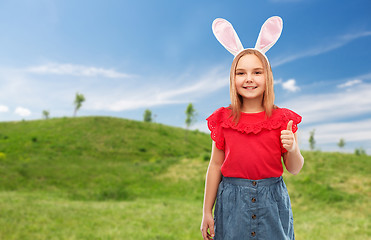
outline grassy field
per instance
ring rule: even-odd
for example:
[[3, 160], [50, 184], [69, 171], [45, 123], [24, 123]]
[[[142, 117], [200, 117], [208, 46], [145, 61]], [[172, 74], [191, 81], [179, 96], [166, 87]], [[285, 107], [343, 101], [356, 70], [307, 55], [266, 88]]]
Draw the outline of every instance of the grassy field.
[[[82, 118], [62, 118], [39, 121], [9, 122], [0, 123], [0, 239], [90, 239], [201, 239], [199, 227], [201, 221], [204, 180], [211, 147], [211, 139], [207, 134], [151, 123], [145, 123], [116, 118], [100, 117], [86, 117]], [[284, 173], [284, 177], [290, 193], [294, 214], [296, 239], [371, 239], [370, 210], [371, 191], [370, 156], [356, 156], [351, 154], [313, 152], [303, 152], [305, 159], [305, 165], [300, 175], [294, 176]]]

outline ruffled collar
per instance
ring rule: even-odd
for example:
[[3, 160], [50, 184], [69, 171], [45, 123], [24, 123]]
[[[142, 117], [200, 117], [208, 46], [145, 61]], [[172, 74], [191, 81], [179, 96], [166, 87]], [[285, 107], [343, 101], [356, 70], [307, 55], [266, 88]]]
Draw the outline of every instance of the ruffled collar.
[[245, 133], [252, 133], [257, 134], [264, 129], [269, 130], [285, 128], [290, 120], [293, 120], [293, 131], [296, 132], [297, 128], [297, 124], [301, 121], [301, 117], [297, 114], [289, 110], [284, 108], [280, 108], [274, 109], [271, 116], [267, 118], [264, 111], [256, 113], [245, 113], [241, 112], [240, 120], [237, 125], [236, 125], [231, 116], [231, 110], [228, 108], [220, 108], [214, 113], [216, 118], [208, 120], [213, 120], [219, 123], [221, 127], [234, 129], [240, 132]]

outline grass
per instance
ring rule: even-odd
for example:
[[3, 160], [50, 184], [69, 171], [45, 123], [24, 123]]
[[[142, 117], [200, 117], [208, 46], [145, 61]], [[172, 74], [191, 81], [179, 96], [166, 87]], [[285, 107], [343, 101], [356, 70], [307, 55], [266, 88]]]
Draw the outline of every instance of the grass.
[[298, 239], [371, 239], [370, 209], [371, 189], [371, 178], [369, 177], [371, 156], [358, 156], [351, 154], [312, 152], [304, 152], [305, 162], [305, 166], [300, 174], [296, 176], [292, 176], [285, 174], [292, 202], [295, 222], [295, 229]]
[[[0, 124], [0, 239], [142, 239], [201, 239], [199, 228], [202, 215], [202, 204], [204, 183], [211, 143], [210, 137], [206, 134], [152, 123], [146, 123], [115, 118], [98, 117], [52, 119], [44, 121], [8, 122]], [[293, 176], [285, 172], [284, 177], [289, 190], [294, 213], [296, 239], [371, 239], [370, 212], [371, 187], [370, 168], [371, 156], [358, 156], [351, 154], [312, 152], [303, 152], [305, 159], [305, 166], [299, 175]]]
[[[194, 216], [198, 215], [200, 209], [191, 202], [187, 202], [180, 200], [139, 199], [135, 201], [102, 201], [98, 202], [92, 201], [74, 201], [58, 198], [48, 197], [44, 194], [8, 193], [2, 193], [0, 196], [2, 200], [12, 201], [12, 204], [1, 205], [1, 217], [0, 219], [1, 239], [93, 239], [173, 239], [177, 236], [182, 239], [194, 239], [195, 235], [194, 230], [198, 228], [198, 222], [194, 221]], [[183, 215], [184, 208], [188, 209], [187, 214]]]
[[[7, 157], [0, 159], [0, 190], [11, 191], [44, 191], [50, 193], [60, 194], [74, 200], [122, 200], [154, 195], [147, 192], [149, 184], [157, 184], [151, 180], [159, 173], [178, 161], [182, 157], [193, 158], [211, 150], [206, 134], [193, 131], [187, 134], [183, 129], [169, 127], [158, 124], [145, 123], [114, 118], [89, 117], [85, 118], [68, 119], [64, 118], [45, 121], [38, 121], [7, 123], [1, 123], [0, 150]], [[158, 189], [157, 193], [161, 196], [163, 189]]]

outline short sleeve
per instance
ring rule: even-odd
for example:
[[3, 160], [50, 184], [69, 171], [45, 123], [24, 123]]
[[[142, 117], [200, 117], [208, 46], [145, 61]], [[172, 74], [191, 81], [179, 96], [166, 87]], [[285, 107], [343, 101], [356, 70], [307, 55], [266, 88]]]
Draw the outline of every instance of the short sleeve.
[[211, 135], [211, 139], [215, 142], [217, 148], [224, 151], [225, 147], [224, 137], [222, 124], [224, 117], [224, 108], [221, 108], [217, 110], [205, 120], [207, 120], [208, 127], [211, 132], [210, 137]]
[[302, 117], [298, 114], [293, 111], [292, 111], [288, 109], [282, 109], [283, 111], [283, 124], [281, 127], [282, 131], [283, 130], [287, 129], [287, 125], [291, 119], [293, 122], [292, 129], [293, 133], [297, 132], [298, 128], [297, 124], [298, 125], [302, 120]]
[[[293, 122], [292, 129], [293, 133], [296, 133], [298, 129], [298, 127], [297, 125], [302, 121], [302, 117], [298, 114], [288, 109], [282, 109], [283, 111], [283, 125], [281, 126], [281, 130], [285, 130], [287, 129], [287, 125], [291, 119]], [[281, 144], [281, 152], [282, 154], [286, 152], [288, 151], [282, 146], [282, 142]]]

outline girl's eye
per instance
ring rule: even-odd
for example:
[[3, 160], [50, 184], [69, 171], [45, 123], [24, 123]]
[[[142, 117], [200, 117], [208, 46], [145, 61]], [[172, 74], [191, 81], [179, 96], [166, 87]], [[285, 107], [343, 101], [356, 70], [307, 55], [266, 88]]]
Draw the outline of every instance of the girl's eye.
[[241, 72], [237, 72], [236, 75], [243, 75], [245, 73]]
[[261, 71], [257, 71], [257, 72], [254, 73], [258, 75], [261, 74], [263, 73]]

